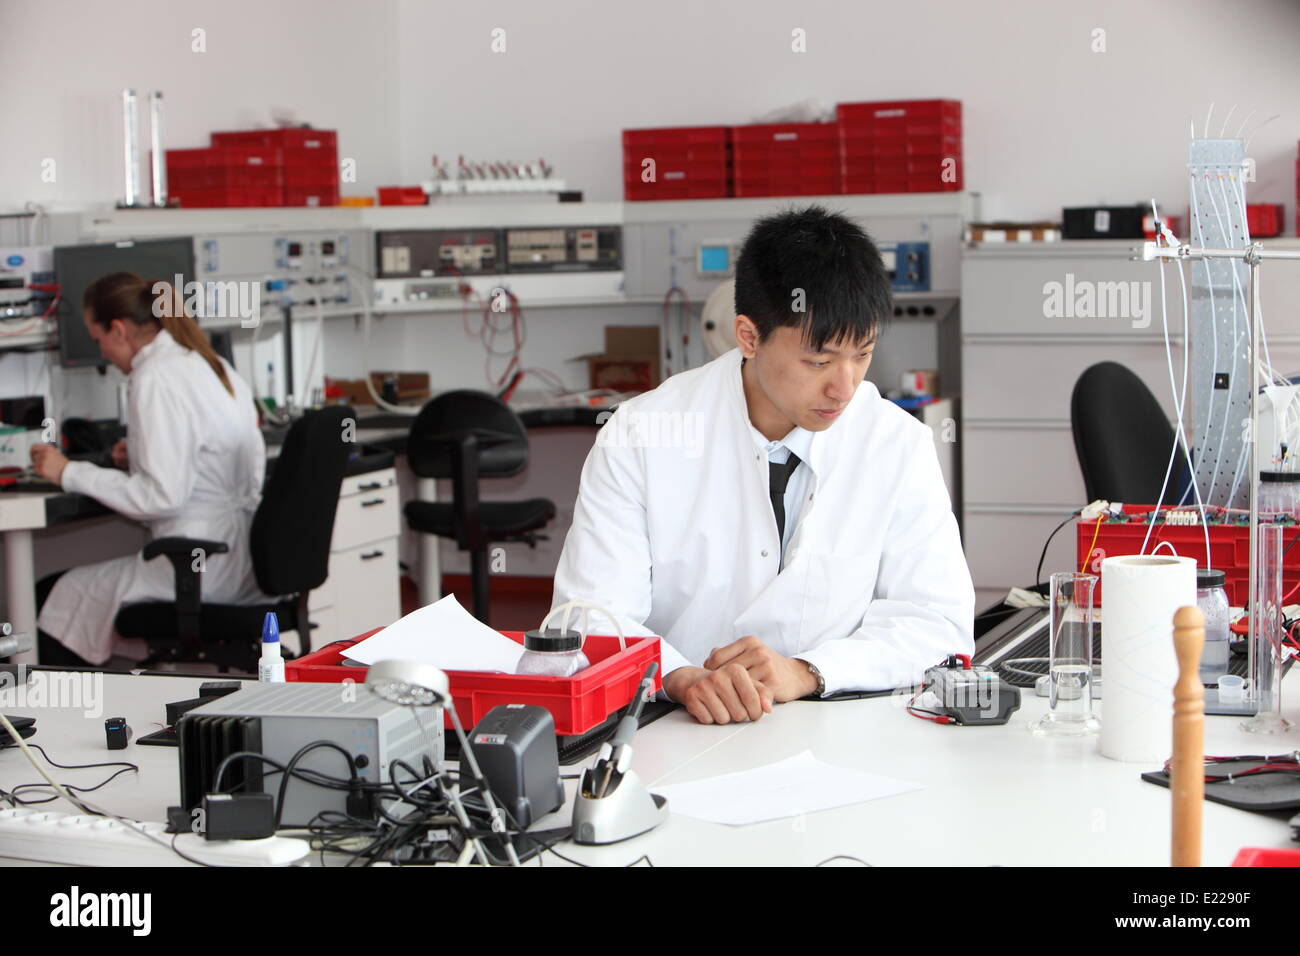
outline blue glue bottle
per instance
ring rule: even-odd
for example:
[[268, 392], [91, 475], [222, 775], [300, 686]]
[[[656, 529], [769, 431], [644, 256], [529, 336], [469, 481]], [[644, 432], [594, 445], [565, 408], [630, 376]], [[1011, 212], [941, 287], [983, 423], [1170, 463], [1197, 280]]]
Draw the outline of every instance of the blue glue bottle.
[[258, 668], [258, 677], [260, 682], [269, 682], [282, 683], [286, 682], [284, 661], [281, 652], [278, 619], [273, 611], [265, 614], [262, 636], [262, 650]]

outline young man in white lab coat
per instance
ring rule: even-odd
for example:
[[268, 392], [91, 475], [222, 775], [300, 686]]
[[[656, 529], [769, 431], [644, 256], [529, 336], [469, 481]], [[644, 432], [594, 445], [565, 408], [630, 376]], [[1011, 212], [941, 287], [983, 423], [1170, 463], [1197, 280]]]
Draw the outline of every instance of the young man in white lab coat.
[[736, 268], [736, 349], [621, 405], [602, 430], [585, 464], [571, 527], [555, 575], [554, 602], [582, 598], [617, 614], [626, 634], [661, 635], [664, 692], [704, 724], [758, 719], [776, 703], [848, 690], [879, 690], [912, 685], [949, 654], [973, 652], [974, 591], [929, 428], [881, 396], [865, 379], [883, 319], [892, 311], [890, 284], [877, 249], [861, 229], [844, 217], [815, 206], [759, 220], [743, 245]]

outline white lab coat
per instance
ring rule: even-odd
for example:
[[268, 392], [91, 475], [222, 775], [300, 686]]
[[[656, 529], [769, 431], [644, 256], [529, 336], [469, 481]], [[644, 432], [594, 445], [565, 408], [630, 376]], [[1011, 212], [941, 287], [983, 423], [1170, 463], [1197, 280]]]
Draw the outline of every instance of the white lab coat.
[[[554, 605], [578, 596], [616, 612], [627, 634], [663, 636], [663, 673], [689, 663], [700, 667], [712, 650], [752, 633], [785, 657], [797, 656], [815, 665], [826, 679], [826, 692], [890, 689], [918, 683], [925, 669], [953, 653], [973, 653], [974, 589], [929, 429], [880, 395], [874, 384], [862, 383], [840, 418], [811, 442], [809, 489], [778, 574], [780, 547], [768, 492], [769, 462], [752, 439], [736, 349], [623, 404], [603, 427], [584, 465], [573, 520], [554, 578]], [[592, 613], [592, 631], [607, 633], [602, 618]]]
[[[184, 536], [225, 542], [230, 548], [226, 554], [207, 555], [201, 579], [202, 601], [249, 605], [267, 600], [254, 581], [249, 544], [250, 523], [259, 500], [265, 469], [265, 450], [250, 390], [227, 363], [226, 370], [235, 394], [230, 395], [203, 357], [179, 344], [164, 330], [134, 357], [129, 383], [129, 473], [76, 461], [67, 464], [62, 479], [64, 489], [90, 495], [121, 515], [146, 523], [151, 537]], [[148, 562], [135, 555], [68, 570], [56, 583], [40, 613], [38, 626], [91, 663], [102, 664], [113, 654], [113, 620], [121, 604], [175, 600], [172, 564], [162, 555]]]

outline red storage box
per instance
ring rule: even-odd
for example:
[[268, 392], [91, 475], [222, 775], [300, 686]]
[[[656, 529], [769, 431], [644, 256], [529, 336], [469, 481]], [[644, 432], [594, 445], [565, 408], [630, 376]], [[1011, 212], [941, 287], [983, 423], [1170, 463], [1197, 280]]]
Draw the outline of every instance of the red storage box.
[[296, 166], [288, 165], [283, 168], [283, 182], [286, 187], [328, 187], [337, 188], [339, 184], [339, 171], [333, 164], [321, 164], [319, 165], [302, 165]]
[[331, 130], [296, 128], [279, 128], [275, 129], [216, 132], [211, 134], [212, 146], [260, 146], [331, 154], [337, 156], [337, 131]]
[[887, 101], [839, 103], [836, 108], [836, 120], [842, 125], [872, 128], [886, 135], [895, 135], [901, 130], [912, 130], [917, 133], [932, 132], [942, 135], [961, 135], [962, 115], [961, 101], [937, 99], [929, 100]]
[[1231, 863], [1231, 867], [1289, 867], [1300, 866], [1300, 849], [1286, 848], [1270, 848], [1248, 847], [1240, 850]]
[[[661, 663], [658, 638], [628, 637], [626, 650], [620, 650], [617, 636], [589, 635], [582, 649], [591, 666], [569, 678], [459, 671], [447, 671], [456, 710], [464, 727], [468, 730], [496, 705], [529, 704], [545, 707], [554, 717], [557, 736], [580, 736], [601, 724], [613, 713], [628, 704], [651, 662]], [[296, 682], [364, 682], [367, 668], [341, 664], [343, 650], [376, 632], [372, 631], [352, 641], [335, 642], [300, 659], [286, 662], [286, 680]], [[524, 632], [506, 631], [503, 635], [522, 645]], [[655, 690], [661, 687], [661, 672], [655, 676]], [[449, 715], [444, 724], [451, 727]]]
[[758, 124], [735, 127], [731, 130], [734, 194], [739, 197], [834, 194], [840, 192], [838, 129], [834, 124], [812, 123], [790, 123], [786, 124]]
[[379, 205], [384, 206], [399, 206], [424, 205], [428, 203], [428, 198], [420, 186], [396, 186], [394, 187], [379, 187], [378, 192]]
[[[1101, 558], [1140, 553], [1148, 526], [1143, 519], [1121, 522], [1106, 520], [1098, 529], [1096, 520], [1076, 521], [1077, 558], [1075, 567], [1100, 577]], [[1225, 590], [1230, 604], [1244, 607], [1248, 600], [1249, 580], [1249, 527], [1245, 525], [1209, 524], [1211, 567], [1225, 572]], [[1168, 541], [1179, 555], [1195, 559], [1200, 567], [1205, 567], [1205, 536], [1201, 525], [1168, 525], [1161, 523], [1154, 528], [1145, 551], [1150, 555], [1160, 541]], [[1300, 526], [1286, 525], [1283, 529], [1283, 588], [1285, 594], [1300, 581], [1300, 547], [1286, 549], [1300, 532]], [[1153, 506], [1124, 505], [1124, 514], [1131, 517], [1149, 514]], [[1100, 579], [1094, 591], [1094, 602], [1101, 604]], [[1168, 548], [1161, 548], [1161, 554], [1168, 554]], [[1213, 518], [1215, 509], [1207, 509]]]
[[[718, 198], [730, 196], [732, 168], [728, 126], [623, 130], [622, 138], [624, 151], [624, 198], [631, 201]], [[641, 181], [645, 159], [653, 159], [655, 164], [655, 182]]]
[[1284, 204], [1258, 204], [1248, 203], [1246, 209], [1248, 230], [1252, 238], [1263, 238], [1276, 237], [1282, 234], [1284, 226]]

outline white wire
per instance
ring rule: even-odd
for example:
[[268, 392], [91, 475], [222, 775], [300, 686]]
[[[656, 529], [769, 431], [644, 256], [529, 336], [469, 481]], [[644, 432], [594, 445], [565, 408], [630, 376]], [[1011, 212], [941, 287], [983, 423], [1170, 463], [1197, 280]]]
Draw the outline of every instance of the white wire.
[[[1213, 428], [1213, 412], [1217, 391], [1214, 387], [1214, 374], [1217, 373], [1219, 360], [1217, 326], [1217, 313], [1213, 291], [1213, 280], [1208, 259], [1202, 259], [1206, 272], [1206, 280], [1211, 313], [1212, 348], [1213, 352], [1211, 374], [1209, 381], [1209, 399], [1207, 406], [1205, 440], [1207, 448], [1210, 441]], [[1223, 424], [1218, 440], [1215, 444], [1215, 462], [1207, 492], [1212, 497], [1217, 481], [1227, 424], [1227, 403], [1225, 399], [1224, 407]], [[1193, 232], [1200, 231], [1200, 247], [1204, 249], [1204, 232], [1196, 196], [1195, 174], [1193, 176], [1191, 195], [1192, 200]], [[1185, 493], [1179, 504], [1186, 498]]]
[[[1163, 540], [1157, 544], [1151, 553], [1153, 555], [1159, 552], [1162, 547], [1168, 547], [1173, 556], [1178, 557], [1178, 553], [1171, 542], [1167, 540]], [[1210, 565], [1207, 557], [1207, 567]]]
[[1208, 132], [1211, 115], [1215, 104], [1214, 101], [1212, 101], [1207, 112], [1202, 138], [1209, 139]]
[[[1185, 434], [1184, 416], [1187, 386], [1190, 378], [1188, 363], [1190, 354], [1189, 329], [1189, 308], [1184, 271], [1180, 261], [1178, 265], [1182, 292], [1184, 317], [1183, 330], [1183, 378], [1181, 392], [1176, 384], [1173, 366], [1172, 347], [1169, 337], [1167, 315], [1167, 293], [1164, 272], [1165, 262], [1160, 263], [1160, 277], [1162, 308], [1162, 327], [1172, 394], [1174, 398], [1177, 417], [1176, 433], [1160, 492], [1139, 553], [1144, 554], [1157, 521], [1180, 444], [1188, 467], [1189, 476], [1195, 490], [1205, 540], [1206, 566], [1211, 567], [1210, 547], [1205, 508], [1195, 477], [1194, 467]], [[1154, 200], [1152, 200], [1153, 217], [1159, 219]]]
[[539, 630], [545, 631], [552, 618], [561, 611], [565, 611], [565, 616], [561, 624], [561, 630], [567, 630], [571, 611], [576, 609], [584, 611], [584, 619], [582, 637], [584, 647], [587, 636], [587, 613], [592, 610], [598, 611], [604, 615], [614, 627], [620, 644], [620, 650], [626, 650], [626, 640], [620, 624], [616, 616], [603, 607], [576, 597], [553, 608], [545, 617], [540, 625]]
[[1265, 120], [1253, 129], [1247, 137], [1243, 145], [1243, 153], [1248, 152], [1250, 141], [1258, 131], [1269, 124], [1274, 120], [1279, 118], [1281, 114], [1275, 114]]
[[422, 406], [411, 406], [389, 403], [379, 395], [373, 384], [369, 359], [369, 351], [371, 320], [371, 302], [369, 290], [365, 288], [366, 281], [373, 281], [369, 275], [359, 268], [349, 265], [343, 267], [358, 274], [364, 281], [358, 283], [349, 278], [349, 284], [358, 291], [362, 299], [363, 308], [362, 323], [362, 357], [363, 378], [368, 392], [378, 407], [394, 413], [413, 416], [418, 414]]
[[[1182, 418], [1184, 408], [1179, 408], [1179, 430], [1178, 437], [1182, 442], [1190, 480], [1200, 514], [1204, 538], [1206, 561], [1206, 568], [1213, 568], [1205, 504], [1195, 474], [1195, 468], [1187, 441]], [[1183, 327], [1184, 369], [1184, 399], [1189, 376], [1188, 361], [1190, 350], [1190, 310], [1185, 272], [1183, 268], [1183, 263], [1179, 260], [1178, 267], [1184, 316]], [[1162, 271], [1162, 293], [1163, 291], [1163, 269]]]
[[[314, 297], [315, 308], [317, 317], [316, 334], [306, 374], [303, 380], [306, 396], [301, 403], [302, 407], [309, 407], [310, 401], [311, 389], [323, 337], [325, 314], [319, 291]], [[324, 281], [317, 286], [318, 290], [324, 285]], [[324, 280], [324, 276], [319, 277]]]
[[1251, 112], [1245, 117], [1234, 135], [1234, 138], [1241, 139], [1241, 134], [1246, 125], [1258, 110], [1251, 110]]
[[1225, 138], [1227, 125], [1236, 108], [1236, 104], [1233, 104], [1225, 117], [1221, 128], [1220, 139]]
[[34, 767], [48, 783], [58, 796], [70, 803], [82, 813], [87, 813], [91, 812], [86, 806], [72, 796], [62, 785], [55, 781], [37, 760], [24, 739], [5, 715], [0, 714], [0, 723]]

